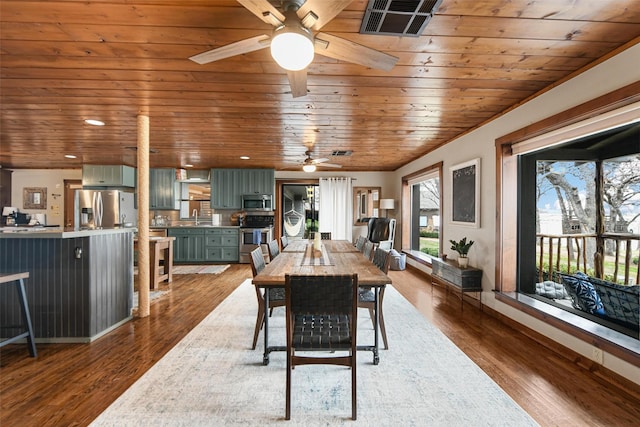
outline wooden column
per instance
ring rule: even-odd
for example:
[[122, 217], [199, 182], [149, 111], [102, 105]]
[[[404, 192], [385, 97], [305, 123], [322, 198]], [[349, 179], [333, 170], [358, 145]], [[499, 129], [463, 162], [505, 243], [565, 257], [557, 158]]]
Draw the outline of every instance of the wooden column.
[[138, 191], [138, 290], [139, 294], [138, 303], [138, 313], [139, 317], [149, 317], [150, 309], [149, 287], [150, 279], [149, 211], [149, 117], [145, 115], [138, 115], [137, 120], [137, 161], [138, 181], [137, 185]]

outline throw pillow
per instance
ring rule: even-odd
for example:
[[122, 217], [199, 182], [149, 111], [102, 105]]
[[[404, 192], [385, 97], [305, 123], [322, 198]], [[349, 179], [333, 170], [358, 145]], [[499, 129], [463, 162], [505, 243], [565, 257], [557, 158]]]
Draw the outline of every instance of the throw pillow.
[[567, 292], [572, 298], [574, 308], [593, 314], [604, 315], [606, 314], [601, 300], [593, 285], [589, 282], [589, 276], [581, 272], [576, 272], [573, 276], [567, 275], [562, 276], [563, 283]]

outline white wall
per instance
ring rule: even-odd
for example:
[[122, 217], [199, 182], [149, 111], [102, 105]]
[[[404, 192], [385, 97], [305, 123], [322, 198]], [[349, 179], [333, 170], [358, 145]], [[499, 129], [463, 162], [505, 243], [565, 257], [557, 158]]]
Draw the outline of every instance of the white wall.
[[[560, 85], [493, 121], [416, 160], [396, 171], [393, 197], [399, 200], [401, 192], [401, 177], [441, 161], [443, 165], [445, 178], [443, 183], [444, 205], [443, 225], [445, 242], [466, 236], [476, 242], [469, 253], [470, 265], [479, 266], [483, 269], [483, 303], [495, 310], [539, 332], [588, 357], [592, 357], [592, 347], [581, 341], [496, 300], [492, 291], [495, 284], [495, 215], [496, 197], [495, 140], [500, 137], [523, 127], [640, 80], [640, 44], [637, 44], [607, 61]], [[480, 228], [456, 227], [448, 222], [452, 204], [446, 197], [450, 192], [449, 167], [476, 158], [481, 158]], [[605, 353], [604, 366], [640, 384], [640, 369]], [[414, 263], [418, 268], [425, 268]]]
[[[64, 225], [64, 179], [82, 179], [82, 169], [64, 169], [60, 170], [38, 169], [13, 169], [12, 178], [12, 206], [16, 207], [22, 212], [31, 214], [38, 213], [42, 213], [46, 214], [46, 220], [47, 224]], [[47, 202], [45, 210], [23, 209], [23, 189], [26, 187], [47, 187]]]

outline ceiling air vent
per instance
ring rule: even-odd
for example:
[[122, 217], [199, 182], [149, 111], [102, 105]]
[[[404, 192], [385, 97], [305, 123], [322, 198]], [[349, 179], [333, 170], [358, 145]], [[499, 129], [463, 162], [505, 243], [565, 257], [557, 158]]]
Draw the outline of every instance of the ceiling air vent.
[[351, 150], [334, 150], [331, 155], [334, 156], [351, 156], [352, 152]]
[[404, 36], [420, 36], [428, 23], [440, 4], [442, 0], [370, 0], [368, 4], [361, 27], [360, 33], [365, 34], [397, 35]]

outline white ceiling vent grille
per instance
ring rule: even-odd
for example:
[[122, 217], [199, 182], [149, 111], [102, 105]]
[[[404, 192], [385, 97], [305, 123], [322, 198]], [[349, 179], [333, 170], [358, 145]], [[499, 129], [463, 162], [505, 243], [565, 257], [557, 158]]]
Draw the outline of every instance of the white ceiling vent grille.
[[442, 0], [369, 0], [360, 31], [363, 34], [372, 34], [410, 36], [416, 37], [421, 35], [423, 31], [440, 4]]

